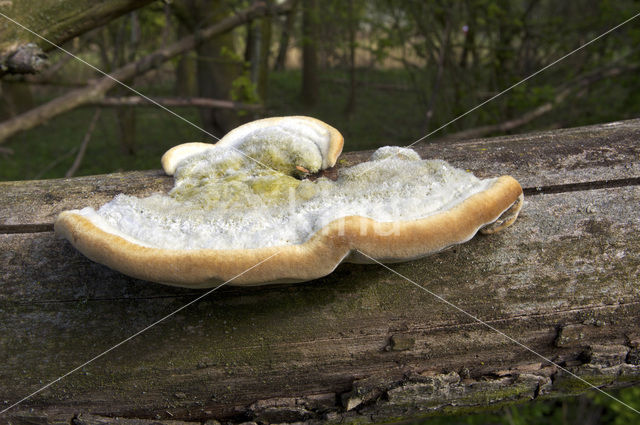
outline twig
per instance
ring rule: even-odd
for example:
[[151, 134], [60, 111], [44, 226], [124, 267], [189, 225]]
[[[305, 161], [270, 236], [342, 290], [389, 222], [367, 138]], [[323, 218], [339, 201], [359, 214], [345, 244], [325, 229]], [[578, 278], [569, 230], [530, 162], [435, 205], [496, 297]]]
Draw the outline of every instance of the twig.
[[97, 122], [101, 113], [101, 109], [97, 108], [95, 112], [85, 135], [79, 149], [73, 164], [72, 165], [65, 174], [65, 177], [72, 177], [78, 169], [80, 165], [85, 154], [88, 143], [95, 128]]
[[[192, 97], [184, 98], [166, 98], [152, 97], [154, 101], [164, 106], [179, 107], [191, 107], [240, 110], [261, 110], [264, 106], [261, 104], [248, 104], [226, 100], [222, 100], [207, 98]], [[121, 97], [107, 97], [90, 102], [92, 104], [109, 107], [122, 106], [154, 106], [156, 105], [143, 98], [138, 96], [125, 96]]]
[[77, 146], [69, 150], [68, 152], [54, 160], [36, 175], [32, 179], [37, 180], [39, 179], [49, 171], [65, 160], [72, 155], [78, 150]]

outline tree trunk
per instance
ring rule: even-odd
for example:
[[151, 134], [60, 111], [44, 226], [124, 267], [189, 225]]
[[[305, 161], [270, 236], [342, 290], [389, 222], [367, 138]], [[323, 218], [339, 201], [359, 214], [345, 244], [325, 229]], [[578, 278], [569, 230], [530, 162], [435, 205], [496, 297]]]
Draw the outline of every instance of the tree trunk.
[[355, 61], [356, 41], [357, 21], [355, 17], [354, 4], [354, 0], [348, 0], [348, 16], [347, 23], [348, 27], [349, 43], [349, 92], [347, 101], [344, 112], [346, 116], [350, 118], [355, 113], [356, 97], [356, 65]]
[[0, 121], [2, 121], [16, 116], [32, 108], [34, 103], [30, 85], [24, 82], [14, 82], [0, 81]]
[[313, 106], [317, 103], [319, 90], [318, 87], [318, 70], [316, 42], [318, 11], [316, 0], [302, 0], [303, 17], [302, 30], [303, 64], [302, 62], [302, 87], [301, 94], [303, 103], [309, 107]]
[[257, 88], [258, 94], [263, 104], [266, 104], [267, 98], [270, 53], [272, 34], [272, 17], [267, 13], [260, 21], [260, 27], [261, 39], [259, 55], [259, 70], [257, 78]]
[[[188, 51], [180, 55], [175, 71], [176, 75], [174, 92], [177, 97], [189, 97], [196, 96], [198, 92], [197, 75], [196, 67], [197, 61], [195, 52]], [[189, 27], [183, 22], [179, 20], [176, 25], [176, 30], [178, 39], [181, 39], [190, 33]]]
[[[134, 61], [137, 44], [136, 27], [134, 20], [137, 19], [132, 14], [132, 36], [130, 40], [126, 33], [127, 27], [126, 22], [122, 21], [116, 22], [109, 25], [102, 29], [99, 45], [102, 61], [102, 65], [101, 69], [107, 72], [111, 72], [122, 67], [128, 63]], [[135, 155], [135, 110], [130, 106], [124, 105], [116, 108], [115, 113], [117, 124], [119, 137], [118, 138], [121, 152], [126, 155]], [[129, 90], [126, 87], [118, 86], [113, 89], [115, 95], [122, 95], [127, 94]]]
[[[243, 63], [228, 53], [235, 51], [233, 34], [228, 32], [216, 36], [202, 43], [196, 48], [197, 56], [196, 71], [198, 86], [198, 96], [216, 99], [230, 99], [233, 80], [242, 73]], [[233, 128], [241, 124], [242, 120], [235, 111], [216, 109], [201, 109], [200, 114], [204, 129], [220, 138]], [[229, 17], [231, 12], [222, 4], [213, 5], [209, 0], [200, 0], [195, 2], [193, 12], [203, 19], [196, 24], [202, 26], [210, 25]]]
[[249, 63], [251, 82], [256, 86], [256, 93], [263, 104], [266, 103], [268, 81], [269, 65], [269, 59], [271, 43], [272, 29], [272, 17], [268, 14], [263, 17], [253, 21], [247, 25], [247, 38], [245, 54], [245, 61]]
[[287, 52], [289, 47], [289, 42], [294, 29], [295, 20], [297, 11], [297, 6], [300, 0], [293, 0], [291, 11], [286, 16], [285, 22], [282, 28], [277, 57], [274, 64], [274, 70], [281, 71], [285, 69]]
[[445, 18], [444, 32], [441, 41], [440, 49], [437, 60], [437, 69], [429, 95], [429, 98], [425, 114], [425, 130], [428, 131], [431, 120], [433, 117], [436, 100], [439, 94], [445, 65], [446, 57], [449, 51], [449, 44], [451, 28], [451, 20], [449, 15], [447, 14]]
[[[640, 119], [589, 127], [439, 145], [421, 144], [415, 148], [423, 158], [442, 158], [483, 178], [511, 173], [525, 189], [524, 209], [515, 224], [500, 234], [480, 237], [427, 258], [389, 266], [566, 369], [558, 368], [380, 266], [345, 264], [325, 278], [304, 284], [220, 289], [0, 416], [15, 424], [93, 424], [117, 422], [124, 425], [204, 423], [209, 420], [233, 423], [359, 423], [403, 421], [446, 412], [467, 412], [534, 399], [582, 393], [590, 388], [567, 373], [565, 369], [602, 388], [640, 383], [640, 308], [638, 282], [640, 247], [637, 206], [640, 202]], [[204, 293], [131, 279], [89, 260], [52, 234], [53, 220], [61, 210], [101, 205], [119, 193], [140, 196], [169, 191], [173, 179], [156, 170], [67, 179], [0, 183], [0, 389], [0, 411]], [[372, 152], [350, 152], [331, 171], [366, 160]]]
[[258, 24], [254, 19], [245, 25], [246, 29], [246, 36], [244, 58], [245, 62], [249, 64], [251, 81], [255, 83], [256, 81], [258, 63], [257, 59], [259, 55], [260, 43], [260, 36]]

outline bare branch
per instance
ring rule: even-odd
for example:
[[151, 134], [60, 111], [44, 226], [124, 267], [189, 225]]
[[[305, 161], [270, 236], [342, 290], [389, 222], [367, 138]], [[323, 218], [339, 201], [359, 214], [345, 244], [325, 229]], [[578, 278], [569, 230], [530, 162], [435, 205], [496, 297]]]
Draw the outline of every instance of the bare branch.
[[[153, 97], [152, 100], [164, 106], [171, 107], [192, 107], [222, 109], [245, 110], [257, 111], [263, 109], [263, 104], [250, 104], [225, 100], [195, 97], [181, 98], [165, 98]], [[107, 97], [91, 102], [92, 104], [109, 107], [126, 106], [156, 106], [144, 98], [137, 96], [131, 96], [129, 97]]]
[[94, 130], [101, 113], [101, 109], [97, 108], [95, 112], [85, 135], [81, 144], [77, 155], [72, 165], [66, 173], [65, 172], [65, 177], [72, 177], [77, 171], [80, 165], [85, 154], [88, 143]]
[[[237, 14], [194, 33], [168, 46], [163, 47], [136, 61], [125, 65], [99, 80], [91, 86], [77, 89], [0, 124], [0, 143], [4, 142], [7, 138], [21, 131], [32, 128], [63, 113], [85, 104], [95, 102], [103, 98], [106, 93], [123, 81], [127, 81], [136, 76], [146, 73], [179, 54], [192, 49], [197, 45], [212, 37], [229, 31], [236, 27], [268, 12], [268, 8], [265, 3], [259, 2]], [[274, 7], [276, 13], [283, 13], [290, 9], [290, 1]]]
[[[87, 32], [131, 11], [151, 3], [154, 0], [111, 0], [107, 2], [100, 0], [95, 0], [68, 2], [64, 6], [59, 0], [21, 0], [11, 2], [10, 12], [6, 15], [20, 23], [28, 24], [29, 29], [36, 33], [41, 34], [53, 43], [58, 45]], [[46, 52], [54, 49], [54, 46], [32, 34], [27, 32], [18, 25], [6, 19], [0, 18], [0, 31], [2, 35], [0, 42], [0, 62], [22, 46], [33, 43]]]
[[597, 70], [576, 79], [567, 85], [551, 100], [539, 106], [517, 118], [496, 124], [483, 126], [461, 131], [444, 136], [439, 140], [466, 139], [481, 137], [493, 133], [510, 131], [526, 124], [541, 116], [546, 114], [553, 110], [555, 106], [563, 101], [572, 93], [578, 93], [586, 87], [603, 79], [617, 76], [627, 72], [637, 71], [640, 67], [640, 65], [635, 65], [624, 67], [616, 66]]

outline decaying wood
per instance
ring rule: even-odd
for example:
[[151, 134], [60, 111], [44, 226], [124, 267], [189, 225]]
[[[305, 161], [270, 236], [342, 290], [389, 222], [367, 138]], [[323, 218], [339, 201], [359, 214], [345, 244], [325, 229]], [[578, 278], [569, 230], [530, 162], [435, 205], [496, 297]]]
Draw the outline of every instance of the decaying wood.
[[0, 143], [18, 132], [32, 128], [63, 113], [85, 104], [97, 102], [102, 99], [109, 90], [117, 86], [121, 82], [125, 82], [136, 76], [146, 73], [179, 54], [192, 49], [204, 40], [226, 32], [238, 26], [266, 13], [282, 13], [290, 8], [290, 3], [286, 2], [275, 6], [271, 9], [264, 2], [256, 2], [255, 4], [238, 13], [215, 24], [195, 32], [186, 37], [171, 44], [160, 48], [139, 60], [129, 63], [96, 81], [96, 83], [89, 86], [72, 90], [66, 94], [6, 121], [0, 123]]
[[[99, 424], [119, 416], [122, 424], [148, 424], [153, 420], [189, 423], [216, 420], [236, 423], [250, 420], [267, 423], [380, 422], [521, 400], [584, 392], [587, 386], [382, 267], [345, 264], [328, 277], [304, 284], [251, 288], [222, 288], [5, 414], [14, 423], [54, 423]], [[640, 214], [640, 119], [583, 128], [440, 145], [423, 145], [418, 148], [423, 157], [440, 157], [483, 176], [509, 173], [523, 183], [527, 195], [520, 219], [502, 234], [477, 237], [467, 243], [423, 260], [391, 265], [395, 270], [599, 387], [640, 383], [640, 286]], [[10, 404], [197, 297], [203, 291], [173, 288], [129, 278], [84, 258], [65, 241], [56, 239], [51, 231], [53, 219], [62, 209], [100, 205], [121, 191], [139, 196], [170, 189], [172, 181], [158, 170], [46, 181], [0, 183], [0, 266], [3, 272], [0, 298], [0, 403]], [[336, 169], [364, 160], [368, 153], [358, 152], [346, 154]]]

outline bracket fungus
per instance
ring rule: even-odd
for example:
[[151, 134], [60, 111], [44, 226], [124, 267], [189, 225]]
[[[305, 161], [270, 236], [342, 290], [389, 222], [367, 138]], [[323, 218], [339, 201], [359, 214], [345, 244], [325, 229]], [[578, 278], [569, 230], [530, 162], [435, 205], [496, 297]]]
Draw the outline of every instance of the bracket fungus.
[[334, 166], [343, 146], [343, 136], [334, 128], [314, 118], [296, 116], [258, 120], [232, 130], [216, 144], [190, 143], [179, 145], [166, 152], [162, 159], [163, 169], [176, 180], [169, 194], [155, 194], [142, 199], [121, 194], [97, 210], [90, 208], [62, 212], [55, 223], [55, 230], [89, 258], [133, 277], [176, 286], [193, 287], [210, 287], [233, 278], [229, 285], [244, 285], [307, 281], [330, 274], [341, 262], [368, 263], [370, 256], [384, 262], [407, 261], [425, 256], [470, 239], [479, 231], [494, 233], [514, 223], [523, 202], [522, 188], [510, 175], [482, 180], [441, 160], [423, 160], [411, 149], [387, 146], [375, 151], [369, 161], [341, 169], [336, 181], [327, 178], [307, 179], [308, 175]]

